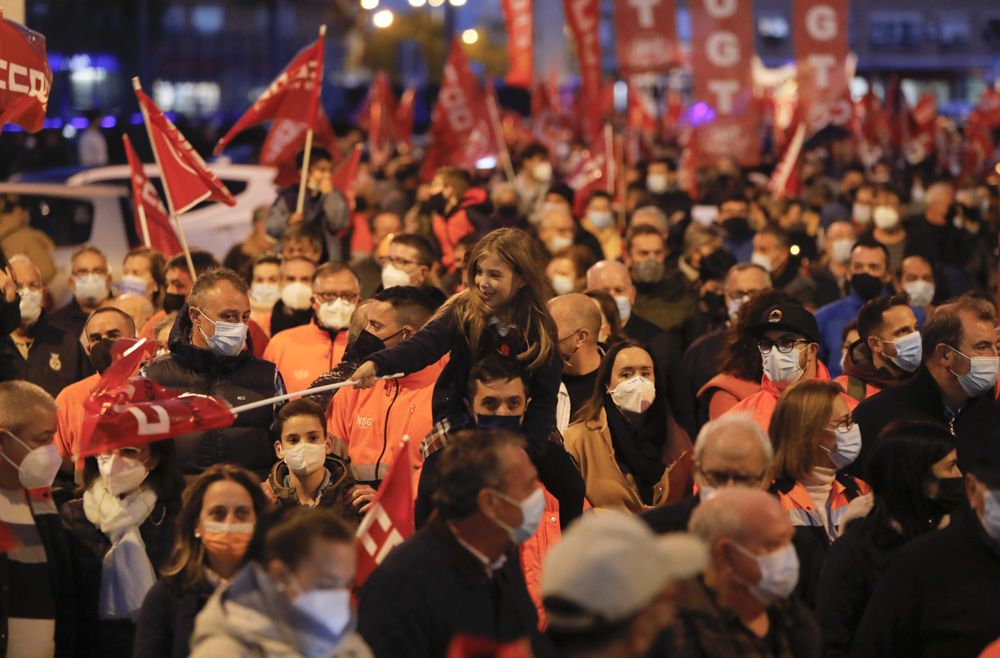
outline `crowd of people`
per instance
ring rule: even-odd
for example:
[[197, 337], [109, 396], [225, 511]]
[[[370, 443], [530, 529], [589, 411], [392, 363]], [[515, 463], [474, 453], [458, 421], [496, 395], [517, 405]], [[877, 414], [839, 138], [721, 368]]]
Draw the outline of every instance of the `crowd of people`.
[[[60, 306], [47, 290], [55, 269], [44, 242], [2, 242], [8, 264], [0, 273], [0, 522], [9, 546], [0, 557], [0, 654], [16, 658], [277, 656], [422, 658], [444, 656], [633, 657], [1000, 656], [1000, 328], [994, 300], [1000, 215], [995, 192], [983, 182], [889, 162], [866, 168], [845, 148], [806, 151], [797, 198], [778, 198], [757, 173], [724, 158], [699, 171], [697, 200], [681, 188], [676, 151], [627, 166], [621, 192], [570, 187], [566, 160], [536, 142], [514, 149], [515, 178], [446, 165], [425, 182], [411, 153], [364, 165], [352, 200], [331, 185], [332, 155], [312, 149], [303, 211], [291, 187], [248, 219], [248, 236], [220, 262], [208, 251], [166, 255], [141, 246], [113, 264], [96, 243], [75, 251], [68, 273], [72, 298]], [[236, 406], [297, 392], [300, 396], [240, 413], [231, 425], [148, 443], [125, 435], [111, 452], [80, 457], [92, 424], [85, 404], [119, 355], [118, 340], [154, 340], [157, 350], [135, 375], [173, 391], [209, 395]], [[363, 582], [356, 582], [359, 525], [368, 513], [380, 514], [376, 498], [397, 462], [410, 465], [415, 529], [399, 528]], [[9, 194], [0, 204], [0, 224], [25, 226], [23, 202]], [[344, 382], [335, 392], [311, 389]]]

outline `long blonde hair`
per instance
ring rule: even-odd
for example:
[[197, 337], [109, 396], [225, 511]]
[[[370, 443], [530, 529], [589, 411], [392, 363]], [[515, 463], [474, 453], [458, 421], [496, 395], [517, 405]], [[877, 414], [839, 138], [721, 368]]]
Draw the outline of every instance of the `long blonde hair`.
[[841, 387], [835, 382], [823, 380], [808, 380], [788, 389], [778, 401], [769, 425], [769, 433], [775, 453], [774, 475], [776, 479], [785, 478], [800, 481], [812, 471], [816, 464], [817, 442], [829, 424], [834, 402], [841, 393]]
[[526, 370], [531, 371], [543, 366], [549, 361], [556, 347], [556, 329], [546, 304], [552, 295], [551, 288], [540, 265], [543, 260], [537, 246], [527, 233], [520, 229], [502, 228], [487, 233], [472, 250], [465, 273], [465, 289], [448, 300], [438, 312], [437, 317], [453, 313], [464, 334], [471, 351], [475, 353], [488, 322], [494, 311], [481, 297], [475, 284], [475, 273], [481, 259], [488, 254], [498, 257], [523, 280], [524, 286], [516, 292], [508, 304], [513, 318], [521, 330], [528, 348], [515, 356]]

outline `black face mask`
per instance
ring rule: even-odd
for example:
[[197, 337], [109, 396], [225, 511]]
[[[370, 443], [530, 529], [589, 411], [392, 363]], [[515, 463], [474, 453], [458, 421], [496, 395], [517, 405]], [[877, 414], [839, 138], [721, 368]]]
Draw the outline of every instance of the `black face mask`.
[[186, 296], [178, 293], [166, 293], [164, 298], [163, 307], [164, 311], [168, 313], [172, 313], [180, 310], [183, 306], [186, 300]]
[[102, 375], [110, 366], [112, 362], [111, 350], [114, 344], [116, 339], [105, 337], [92, 345], [90, 352], [90, 360], [95, 369]]
[[960, 477], [954, 477], [952, 478], [946, 478], [936, 479], [937, 487], [937, 492], [934, 497], [929, 497], [927, 500], [933, 510], [940, 515], [950, 514], [957, 508], [965, 503], [967, 499], [965, 488], [964, 478]]
[[519, 208], [515, 205], [499, 205], [497, 208], [497, 216], [507, 221], [512, 221], [518, 218], [519, 214]]
[[517, 433], [523, 433], [523, 428], [520, 416], [483, 415], [479, 414], [477, 420], [477, 427], [480, 429], [499, 429]]
[[752, 233], [747, 217], [731, 217], [722, 222], [722, 227], [730, 237], [738, 239], [748, 236]]
[[447, 204], [447, 200], [444, 194], [439, 192], [430, 196], [424, 204], [424, 208], [429, 212], [435, 213], [440, 215], [444, 214]]
[[[366, 360], [369, 356], [386, 348], [385, 341], [367, 330], [363, 330], [356, 340], [353, 346], [353, 351], [360, 362]], [[403, 332], [405, 328], [388, 337], [390, 339]]]
[[851, 287], [863, 300], [868, 301], [878, 296], [883, 290], [885, 286], [884, 282], [880, 279], [869, 274], [862, 273], [852, 275], [850, 281]]

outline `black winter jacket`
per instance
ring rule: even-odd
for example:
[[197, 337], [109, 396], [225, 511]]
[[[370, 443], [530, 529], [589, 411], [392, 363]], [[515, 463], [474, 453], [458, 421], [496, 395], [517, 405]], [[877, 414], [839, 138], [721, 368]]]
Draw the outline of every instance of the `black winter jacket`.
[[[156, 358], [145, 366], [144, 376], [165, 387], [180, 391], [212, 395], [236, 406], [283, 394], [284, 386], [274, 364], [252, 356], [249, 346], [236, 357], [220, 357], [207, 350], [194, 347], [190, 338], [192, 327], [186, 304], [179, 312], [169, 337], [170, 354]], [[212, 464], [231, 463], [253, 470], [263, 481], [274, 461], [273, 445], [270, 433], [275, 411], [273, 405], [240, 413], [232, 426], [175, 437], [178, 461], [184, 475], [197, 475]]]
[[27, 380], [41, 387], [54, 397], [65, 387], [93, 373], [93, 369], [79, 341], [79, 334], [73, 334], [50, 323], [44, 312], [29, 333], [33, 341], [28, 352], [28, 359], [24, 358], [14, 344], [9, 334], [4, 334], [0, 346], [0, 356], [10, 368], [10, 378]]
[[214, 587], [205, 582], [190, 588], [181, 587], [171, 580], [160, 579], [149, 592], [142, 606], [136, 628], [133, 658], [186, 658], [190, 652], [190, 640], [194, 629], [195, 619], [214, 592]]

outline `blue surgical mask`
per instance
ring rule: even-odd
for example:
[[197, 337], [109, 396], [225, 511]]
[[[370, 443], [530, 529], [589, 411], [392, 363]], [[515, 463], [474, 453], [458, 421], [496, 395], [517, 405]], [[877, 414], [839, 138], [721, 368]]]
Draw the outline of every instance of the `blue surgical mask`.
[[520, 508], [522, 517], [521, 525], [515, 528], [508, 526], [499, 519], [493, 519], [496, 524], [508, 532], [512, 542], [516, 545], [520, 545], [535, 535], [545, 509], [545, 498], [543, 489], [539, 487], [523, 501], [516, 501], [498, 491], [496, 492], [499, 497], [511, 504]]
[[857, 423], [852, 423], [850, 427], [845, 429], [839, 427], [834, 430], [836, 441], [836, 447], [832, 450], [826, 449], [824, 445], [820, 447], [827, 451], [830, 459], [838, 470], [843, 468], [850, 464], [856, 459], [860, 452], [862, 441], [860, 427]]
[[753, 553], [739, 544], [734, 544], [739, 550], [756, 561], [761, 575], [760, 580], [754, 584], [744, 582], [751, 593], [764, 604], [769, 605], [789, 597], [798, 583], [800, 563], [794, 546], [790, 544], [767, 554], [760, 555]]
[[965, 393], [970, 397], [976, 397], [992, 389], [996, 384], [1000, 368], [1000, 361], [997, 357], [985, 356], [970, 357], [952, 347], [949, 348], [970, 361], [970, 369], [968, 373], [960, 375], [949, 369], [950, 373], [956, 376], [959, 384]]
[[907, 372], [914, 372], [919, 366], [922, 360], [922, 340], [919, 332], [915, 331], [893, 341], [896, 350], [897, 356], [887, 357], [897, 366]]
[[203, 318], [215, 326], [215, 334], [209, 338], [202, 329], [198, 328], [213, 353], [219, 356], [236, 356], [242, 351], [246, 343], [247, 325], [241, 322], [235, 322], [213, 321], [199, 309], [199, 312]]

